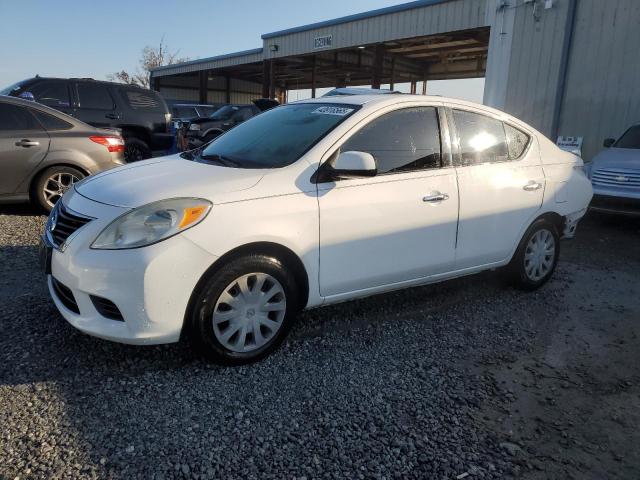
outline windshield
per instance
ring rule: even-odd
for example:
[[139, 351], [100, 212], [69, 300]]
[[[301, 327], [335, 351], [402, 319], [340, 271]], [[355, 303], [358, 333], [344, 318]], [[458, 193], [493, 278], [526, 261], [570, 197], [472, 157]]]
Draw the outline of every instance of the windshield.
[[197, 156], [196, 160], [213, 162], [228, 166], [243, 168], [276, 168], [285, 166], [293, 163], [334, 128], [360, 107], [352, 105], [308, 103], [281, 106], [260, 114], [225, 133], [212, 142]]
[[210, 117], [211, 119], [216, 120], [228, 120], [235, 112], [239, 110], [239, 106], [226, 105], [215, 111]]
[[0, 95], [3, 95], [8, 96], [17, 91], [21, 89], [22, 87], [26, 82], [27, 81], [21, 81], [7, 87], [1, 90], [0, 91]]
[[640, 125], [635, 125], [637, 126], [630, 127], [617, 141], [614, 146], [615, 148], [636, 149], [640, 149]]

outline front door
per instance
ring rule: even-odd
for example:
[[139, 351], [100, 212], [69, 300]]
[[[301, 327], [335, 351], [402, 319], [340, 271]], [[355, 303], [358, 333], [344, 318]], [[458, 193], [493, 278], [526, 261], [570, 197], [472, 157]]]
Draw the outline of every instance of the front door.
[[352, 178], [317, 185], [320, 217], [320, 290], [322, 296], [330, 296], [417, 279], [450, 270], [453, 266], [458, 208], [457, 186], [454, 167], [443, 167], [438, 119], [436, 108], [419, 106], [394, 110], [378, 116], [346, 140], [331, 158], [343, 151], [364, 151], [372, 154], [377, 161], [378, 175], [371, 178]]
[[520, 240], [522, 232], [534, 218], [543, 201], [545, 178], [540, 162], [538, 147], [533, 137], [523, 129], [477, 111], [452, 109], [460, 157], [457, 168], [460, 202], [460, 211], [456, 257], [456, 270], [504, 261], [509, 257]]
[[48, 151], [50, 139], [47, 133], [40, 125], [26, 107], [18, 105], [0, 102], [0, 195], [9, 195], [15, 193], [18, 188], [27, 179], [29, 175], [45, 157]]

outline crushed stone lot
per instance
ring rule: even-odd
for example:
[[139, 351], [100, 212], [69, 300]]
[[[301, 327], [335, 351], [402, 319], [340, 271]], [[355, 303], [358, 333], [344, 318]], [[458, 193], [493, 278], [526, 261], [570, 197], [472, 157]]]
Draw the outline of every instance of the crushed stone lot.
[[580, 224], [576, 240], [563, 243], [560, 264], [552, 281], [536, 293], [524, 293], [505, 286], [499, 274], [489, 273], [305, 312], [280, 351], [260, 363], [233, 369], [210, 365], [193, 356], [183, 344], [134, 348], [85, 336], [67, 324], [50, 301], [37, 262], [37, 240], [45, 218], [27, 207], [1, 206], [0, 211], [0, 478], [236, 478], [311, 479], [315, 478], [526, 479], [638, 479], [640, 471], [640, 220], [589, 216]]

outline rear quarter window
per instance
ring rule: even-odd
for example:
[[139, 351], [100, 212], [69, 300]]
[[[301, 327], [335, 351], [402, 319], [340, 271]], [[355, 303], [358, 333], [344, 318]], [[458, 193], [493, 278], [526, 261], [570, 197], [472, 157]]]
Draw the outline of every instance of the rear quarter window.
[[121, 92], [122, 97], [130, 108], [137, 111], [147, 111], [164, 112], [165, 110], [164, 103], [157, 93], [141, 89], [123, 89]]
[[53, 115], [43, 112], [37, 110], [31, 109], [31, 112], [35, 115], [38, 120], [47, 131], [64, 130], [70, 130], [73, 126], [72, 124], [61, 119]]

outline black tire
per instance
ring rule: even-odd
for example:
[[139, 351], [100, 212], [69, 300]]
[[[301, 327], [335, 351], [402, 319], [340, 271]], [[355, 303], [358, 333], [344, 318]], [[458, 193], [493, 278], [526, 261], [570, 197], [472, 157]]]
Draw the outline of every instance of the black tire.
[[[556, 226], [551, 222], [545, 219], [537, 219], [526, 231], [511, 261], [507, 267], [508, 277], [512, 284], [518, 288], [525, 290], [534, 290], [539, 288], [543, 285], [550, 279], [554, 272], [560, 255], [560, 238]], [[526, 256], [529, 250], [530, 241], [537, 234], [544, 231], [549, 232], [553, 240], [553, 259], [547, 259], [551, 261], [550, 268], [542, 274], [540, 278], [534, 278], [528, 273], [527, 268], [528, 262]], [[544, 236], [544, 233], [539, 234]]]
[[[71, 185], [84, 178], [86, 174], [77, 168], [66, 166], [54, 166], [48, 168], [38, 175], [37, 179], [33, 186], [32, 193], [32, 198], [38, 206], [48, 213], [52, 209], [54, 204]], [[52, 195], [51, 192], [56, 184], [56, 178], [58, 175], [62, 179], [67, 188], [62, 188], [58, 189], [60, 195]], [[64, 179], [74, 180], [70, 183]]]
[[134, 162], [150, 158], [152, 157], [152, 152], [147, 143], [140, 139], [135, 137], [129, 137], [125, 139], [125, 153], [124, 151], [125, 161], [128, 163]]
[[[300, 308], [300, 296], [294, 275], [281, 261], [274, 257], [263, 255], [251, 255], [232, 260], [209, 273], [193, 296], [189, 315], [187, 319], [187, 336], [196, 351], [212, 362], [225, 365], [240, 365], [255, 362], [274, 352], [280, 345], [288, 333]], [[213, 317], [217, 302], [235, 280], [253, 273], [266, 274], [276, 279], [284, 290], [286, 310], [279, 328], [265, 344], [251, 351], [233, 351], [222, 344], [214, 332]]]

